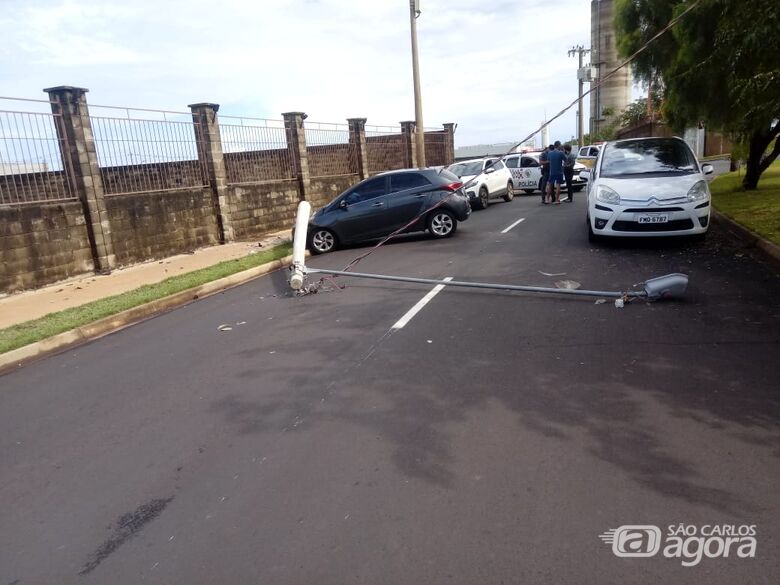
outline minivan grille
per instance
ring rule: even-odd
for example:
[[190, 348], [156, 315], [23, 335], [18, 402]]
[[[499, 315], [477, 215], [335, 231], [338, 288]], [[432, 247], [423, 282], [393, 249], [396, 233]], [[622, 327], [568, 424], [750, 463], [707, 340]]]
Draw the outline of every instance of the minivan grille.
[[631, 221], [615, 221], [613, 225], [613, 230], [617, 231], [632, 232], [648, 232], [671, 231], [680, 231], [694, 228], [693, 222], [689, 219], [683, 220], [674, 220], [664, 223], [642, 223]]

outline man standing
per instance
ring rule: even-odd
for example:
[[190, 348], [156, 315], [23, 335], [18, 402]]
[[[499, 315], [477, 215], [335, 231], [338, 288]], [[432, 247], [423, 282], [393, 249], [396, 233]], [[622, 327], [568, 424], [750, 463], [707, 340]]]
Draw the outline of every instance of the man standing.
[[556, 141], [550, 152], [547, 156], [549, 163], [549, 167], [548, 190], [553, 204], [560, 204], [560, 190], [563, 179], [563, 163], [565, 156], [562, 150], [560, 141]]
[[572, 152], [572, 148], [570, 144], [565, 144], [564, 149], [563, 174], [567, 185], [568, 197], [567, 202], [572, 203], [573, 201], [573, 180], [574, 166], [576, 161], [576, 157]]
[[550, 150], [554, 147], [551, 145], [545, 148], [540, 155], [539, 160], [541, 168], [541, 178], [540, 182], [541, 198], [542, 204], [547, 204], [546, 195], [547, 186], [549, 174], [549, 166], [548, 155]]

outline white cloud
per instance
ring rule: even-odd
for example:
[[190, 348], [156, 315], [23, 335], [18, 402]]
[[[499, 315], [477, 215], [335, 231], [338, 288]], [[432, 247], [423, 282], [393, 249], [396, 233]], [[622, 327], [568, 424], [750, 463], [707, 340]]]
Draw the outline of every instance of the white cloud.
[[[218, 4], [212, 0], [6, 0], [0, 26], [8, 32], [0, 56], [6, 91], [37, 98], [40, 88], [65, 83], [90, 87], [90, 102], [183, 110], [188, 102], [211, 101], [223, 104], [220, 112], [277, 118], [282, 111], [304, 110], [316, 121], [341, 121], [350, 116], [365, 116], [374, 124], [391, 124], [413, 117], [410, 44], [407, 3], [402, 0], [224, 0]], [[418, 25], [425, 120], [427, 127], [449, 121], [458, 122], [457, 144], [517, 140], [576, 96], [575, 62], [565, 54], [571, 44], [589, 42], [589, 4], [580, 0], [560, 0], [557, 4], [535, 1], [424, 0]], [[552, 127], [551, 135], [566, 139], [576, 131], [573, 110]]]

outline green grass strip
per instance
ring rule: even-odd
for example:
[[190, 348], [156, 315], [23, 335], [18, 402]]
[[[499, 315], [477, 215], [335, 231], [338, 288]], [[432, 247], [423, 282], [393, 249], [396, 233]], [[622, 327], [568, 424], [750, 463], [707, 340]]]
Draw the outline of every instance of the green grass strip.
[[780, 162], [775, 162], [761, 175], [756, 191], [744, 191], [741, 184], [742, 176], [739, 172], [734, 172], [723, 175], [714, 180], [710, 186], [713, 198], [713, 204], [720, 212], [756, 233], [775, 243], [780, 245]]
[[145, 285], [133, 290], [54, 313], [0, 330], [0, 353], [4, 353], [47, 338], [155, 300], [282, 258], [291, 254], [292, 244], [286, 243], [263, 252], [249, 255], [238, 259], [224, 261], [208, 267], [168, 278], [158, 283]]

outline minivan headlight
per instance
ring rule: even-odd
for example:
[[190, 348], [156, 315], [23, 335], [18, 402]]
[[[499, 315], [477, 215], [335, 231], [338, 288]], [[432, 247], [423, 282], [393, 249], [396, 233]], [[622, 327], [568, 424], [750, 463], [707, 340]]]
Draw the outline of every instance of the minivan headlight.
[[598, 185], [595, 197], [597, 201], [611, 204], [616, 205], [620, 205], [620, 197], [618, 193], [612, 189], [606, 186], [602, 185]]
[[705, 200], [709, 198], [710, 194], [707, 182], [702, 180], [694, 184], [688, 192], [687, 197], [689, 202], [695, 202]]

